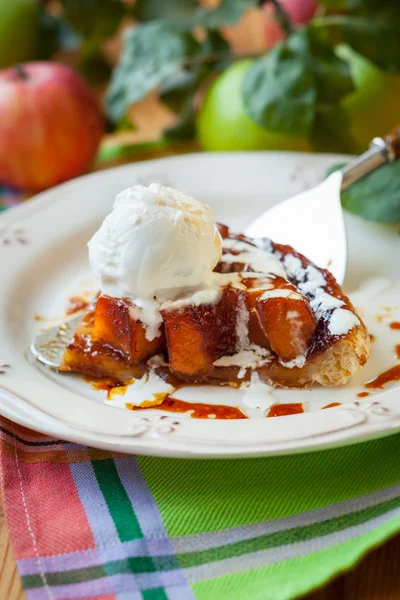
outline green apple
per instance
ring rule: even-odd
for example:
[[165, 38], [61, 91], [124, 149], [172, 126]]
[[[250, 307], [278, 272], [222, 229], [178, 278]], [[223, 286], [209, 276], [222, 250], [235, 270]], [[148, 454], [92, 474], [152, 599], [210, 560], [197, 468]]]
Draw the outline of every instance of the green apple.
[[307, 141], [297, 137], [266, 130], [252, 121], [245, 111], [241, 93], [242, 80], [253, 61], [243, 60], [237, 62], [224, 71], [211, 85], [198, 112], [196, 122], [198, 139], [203, 149], [212, 151], [241, 150], [290, 150], [309, 151], [310, 147]]
[[38, 39], [39, 4], [38, 0], [0, 0], [0, 69], [8, 66], [34, 58]]
[[364, 151], [373, 137], [384, 135], [400, 123], [400, 75], [390, 74], [383, 71], [370, 61], [353, 50], [350, 46], [342, 44], [336, 48], [337, 55], [348, 63], [356, 87], [355, 91], [343, 98], [342, 104], [349, 118], [351, 126], [350, 131], [359, 150]]

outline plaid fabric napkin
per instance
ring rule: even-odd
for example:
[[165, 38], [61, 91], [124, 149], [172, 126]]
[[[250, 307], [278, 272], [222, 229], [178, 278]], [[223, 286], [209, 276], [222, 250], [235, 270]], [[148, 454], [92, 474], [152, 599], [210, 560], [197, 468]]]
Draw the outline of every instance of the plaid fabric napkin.
[[6, 209], [17, 205], [24, 201], [28, 197], [20, 192], [14, 189], [4, 187], [0, 185], [0, 213]]
[[1, 424], [1, 463], [3, 502], [15, 558], [29, 600], [97, 599], [101, 600], [288, 600], [309, 592], [355, 564], [366, 552], [400, 530], [400, 434], [358, 445], [315, 453], [262, 459], [226, 460], [185, 460], [115, 455], [47, 437], [4, 420]]

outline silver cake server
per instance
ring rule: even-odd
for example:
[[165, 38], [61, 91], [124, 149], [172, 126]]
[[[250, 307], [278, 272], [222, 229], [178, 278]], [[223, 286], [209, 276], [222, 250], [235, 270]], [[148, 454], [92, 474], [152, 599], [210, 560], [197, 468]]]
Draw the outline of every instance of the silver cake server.
[[35, 337], [30, 347], [30, 351], [37, 360], [43, 364], [49, 367], [58, 369], [61, 365], [66, 348], [71, 342], [78, 326], [82, 319], [84, 311], [80, 311], [71, 318], [56, 326], [49, 329]]
[[246, 228], [245, 235], [255, 238], [268, 237], [274, 241], [292, 246], [318, 266], [329, 269], [340, 285], [344, 282], [347, 260], [347, 242], [340, 197], [340, 191], [345, 189], [365, 175], [383, 164], [400, 157], [400, 130], [383, 138], [374, 138], [369, 149], [346, 165], [342, 170], [332, 174], [318, 186], [279, 203], [261, 215]]

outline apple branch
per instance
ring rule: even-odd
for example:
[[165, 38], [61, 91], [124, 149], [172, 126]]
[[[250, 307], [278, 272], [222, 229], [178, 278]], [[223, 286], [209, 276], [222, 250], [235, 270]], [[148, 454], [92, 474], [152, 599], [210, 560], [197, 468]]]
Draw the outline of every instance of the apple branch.
[[275, 9], [275, 17], [278, 22], [287, 36], [289, 36], [294, 32], [294, 28], [292, 23], [286, 11], [283, 7], [279, 0], [263, 0], [259, 2], [259, 6], [265, 6], [270, 3]]

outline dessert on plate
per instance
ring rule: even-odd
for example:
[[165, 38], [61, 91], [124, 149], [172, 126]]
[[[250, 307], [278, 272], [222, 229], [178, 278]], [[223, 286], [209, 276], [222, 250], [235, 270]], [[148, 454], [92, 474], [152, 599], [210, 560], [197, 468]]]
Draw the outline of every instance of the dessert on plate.
[[[113, 209], [88, 244], [90, 263], [99, 280], [100, 292], [89, 308], [65, 353], [62, 370], [79, 372], [94, 377], [107, 377], [120, 382], [154, 375], [177, 386], [189, 383], [239, 386], [258, 381], [289, 388], [304, 388], [316, 383], [326, 386], [343, 384], [364, 365], [369, 355], [369, 337], [363, 322], [329, 271], [319, 268], [292, 248], [266, 239], [253, 240], [231, 232], [225, 225], [217, 225], [208, 206], [178, 191], [156, 184], [147, 187], [137, 185], [122, 192], [117, 197]], [[155, 394], [151, 404], [161, 404], [164, 398]]]

